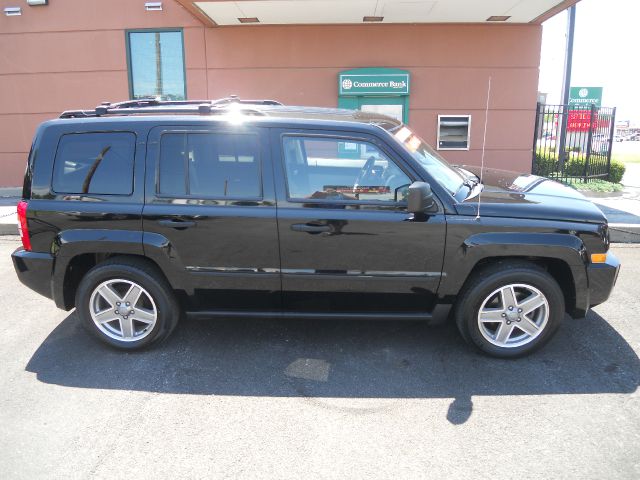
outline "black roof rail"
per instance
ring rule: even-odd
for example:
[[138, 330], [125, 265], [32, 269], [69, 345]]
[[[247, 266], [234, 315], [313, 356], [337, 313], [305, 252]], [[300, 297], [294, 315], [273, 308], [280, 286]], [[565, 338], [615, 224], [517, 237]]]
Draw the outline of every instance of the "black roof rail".
[[282, 103], [274, 100], [267, 99], [263, 99], [259, 100], [255, 99], [247, 100], [249, 99], [241, 99], [236, 95], [229, 95], [231, 96], [211, 101], [212, 105], [223, 105], [235, 103], [241, 104], [254, 105], [269, 105], [282, 106]]
[[113, 103], [111, 102], [102, 102], [100, 106], [105, 106], [109, 108], [126, 108], [149, 107], [153, 106], [186, 105], [190, 105], [206, 103], [211, 103], [211, 100], [206, 100], [202, 99], [198, 100], [162, 100], [152, 97], [145, 98], [141, 98]]
[[[141, 115], [175, 114], [184, 115], [220, 115], [227, 114], [232, 111], [228, 105], [218, 106], [213, 106], [210, 104], [199, 104], [190, 107], [186, 105], [181, 108], [172, 107], [152, 107], [126, 108], [122, 109], [116, 108], [112, 109], [107, 107], [101, 106], [93, 110], [72, 110], [63, 112], [58, 118], [86, 118], [106, 116]], [[248, 115], [256, 115], [265, 116], [268, 114], [257, 108], [253, 108], [243, 105], [235, 111]]]
[[95, 111], [75, 110], [67, 110], [69, 111], [64, 111], [60, 114], [59, 118], [76, 118], [91, 117], [95, 117]]
[[162, 100], [152, 97], [131, 100], [113, 103], [104, 101], [93, 110], [71, 110], [62, 112], [59, 118], [77, 118], [96, 117], [106, 115], [149, 114], [171, 113], [176, 114], [221, 114], [227, 112], [230, 105], [242, 105], [241, 111], [246, 114], [261, 115], [266, 115], [258, 109], [251, 109], [250, 105], [271, 105], [282, 106], [283, 104], [274, 100], [250, 100], [240, 99], [236, 94], [215, 100]]

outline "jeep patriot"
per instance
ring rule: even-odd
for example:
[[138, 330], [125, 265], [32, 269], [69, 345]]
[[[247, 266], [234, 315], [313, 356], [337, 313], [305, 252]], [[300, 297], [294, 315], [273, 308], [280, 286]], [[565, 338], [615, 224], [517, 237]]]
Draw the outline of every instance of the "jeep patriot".
[[573, 189], [534, 175], [450, 165], [405, 124], [380, 114], [338, 109], [286, 106], [270, 100], [242, 100], [232, 97], [215, 101], [162, 101], [147, 99], [101, 105], [92, 110], [68, 111], [38, 127], [29, 156], [18, 214], [22, 246], [11, 255], [20, 281], [67, 311], [75, 307], [79, 320], [92, 334], [113, 347], [132, 351], [167, 338], [182, 315], [201, 317], [262, 317], [418, 320], [434, 323], [454, 321], [465, 340], [485, 353], [500, 357], [520, 357], [544, 345], [559, 327], [566, 312], [577, 318], [609, 297], [619, 270], [619, 262], [609, 250], [608, 220], [596, 206]]

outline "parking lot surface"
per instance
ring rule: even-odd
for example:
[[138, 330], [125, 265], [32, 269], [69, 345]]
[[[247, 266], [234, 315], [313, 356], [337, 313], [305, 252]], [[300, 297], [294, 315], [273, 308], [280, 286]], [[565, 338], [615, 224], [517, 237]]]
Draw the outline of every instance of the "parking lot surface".
[[0, 476], [4, 478], [276, 478], [280, 479], [353, 478], [581, 478], [640, 478], [640, 294], [640, 245], [613, 246], [624, 266], [612, 298], [581, 320], [567, 319], [555, 338], [541, 351], [528, 358], [508, 361], [485, 358], [463, 343], [452, 325], [431, 328], [416, 322], [239, 320], [183, 321], [168, 341], [143, 353], [121, 353], [100, 345], [83, 331], [74, 314], [55, 309], [53, 303], [19, 284], [8, 256], [18, 245], [17, 237], [0, 237]]

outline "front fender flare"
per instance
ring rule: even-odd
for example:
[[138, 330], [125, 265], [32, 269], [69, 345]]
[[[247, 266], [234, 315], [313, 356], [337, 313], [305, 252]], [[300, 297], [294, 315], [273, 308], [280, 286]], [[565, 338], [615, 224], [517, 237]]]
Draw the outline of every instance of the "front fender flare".
[[588, 279], [586, 270], [587, 258], [586, 248], [580, 238], [573, 235], [558, 233], [529, 233], [507, 232], [502, 233], [490, 232], [474, 234], [468, 237], [458, 246], [447, 246], [443, 268], [443, 279], [438, 292], [439, 299], [444, 302], [453, 301], [478, 262], [491, 258], [512, 257], [551, 259], [563, 261], [569, 268], [572, 274], [576, 295], [576, 302], [575, 309], [580, 311], [588, 309], [589, 301]]

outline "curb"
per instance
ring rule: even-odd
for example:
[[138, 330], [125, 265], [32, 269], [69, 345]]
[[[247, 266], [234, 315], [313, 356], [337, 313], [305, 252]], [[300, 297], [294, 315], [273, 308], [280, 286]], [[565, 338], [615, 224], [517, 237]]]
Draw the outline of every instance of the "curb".
[[0, 235], [18, 235], [18, 229], [17, 224], [9, 223], [0, 223]]
[[609, 224], [610, 238], [611, 243], [640, 243], [640, 224], [628, 224], [613, 223]]

